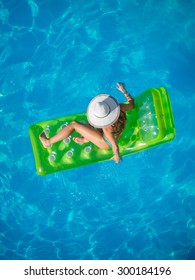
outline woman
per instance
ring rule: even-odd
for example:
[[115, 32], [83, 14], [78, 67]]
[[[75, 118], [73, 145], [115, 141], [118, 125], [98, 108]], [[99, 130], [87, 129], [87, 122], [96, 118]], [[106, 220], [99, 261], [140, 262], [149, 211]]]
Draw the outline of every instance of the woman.
[[116, 100], [111, 96], [107, 94], [101, 94], [92, 99], [92, 100], [88, 106], [87, 113], [87, 117], [89, 124], [83, 124], [76, 121], [71, 122], [68, 126], [64, 127], [59, 133], [50, 138], [46, 138], [44, 131], [40, 136], [40, 140], [45, 148], [47, 148], [54, 143], [63, 140], [69, 136], [75, 131], [82, 135], [79, 137], [74, 137], [73, 140], [77, 143], [82, 144], [90, 141], [97, 146], [102, 149], [108, 149], [112, 148], [114, 155], [112, 159], [114, 159], [116, 163], [119, 163], [121, 159], [119, 153], [119, 148], [117, 142], [120, 136], [124, 129], [126, 122], [126, 111], [134, 109], [134, 99], [127, 92], [123, 83], [117, 83], [117, 89], [122, 92], [125, 96], [128, 102], [127, 104], [118, 104]]

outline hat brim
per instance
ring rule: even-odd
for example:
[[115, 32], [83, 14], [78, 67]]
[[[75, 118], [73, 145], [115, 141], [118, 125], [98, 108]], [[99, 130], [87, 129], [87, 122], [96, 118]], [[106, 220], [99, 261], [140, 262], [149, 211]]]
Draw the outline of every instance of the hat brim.
[[[116, 99], [111, 96], [107, 94], [100, 94], [92, 99], [88, 106], [87, 113], [87, 118], [89, 123], [93, 126], [97, 128], [103, 128], [109, 126], [113, 124], [118, 120], [120, 113], [120, 107]], [[105, 102], [109, 107], [110, 111], [108, 115], [104, 117], [98, 117], [94, 114], [95, 110], [94, 109], [97, 102]]]

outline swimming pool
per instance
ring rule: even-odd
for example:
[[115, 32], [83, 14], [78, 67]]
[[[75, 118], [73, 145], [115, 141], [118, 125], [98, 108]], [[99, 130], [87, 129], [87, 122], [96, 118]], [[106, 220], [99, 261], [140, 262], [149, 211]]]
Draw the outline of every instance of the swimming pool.
[[[195, 180], [193, 110], [195, 103], [195, 76], [194, 72], [195, 54], [195, 2], [189, 0], [163, 1], [143, 0], [86, 1], [75, 1], [33, 0], [5, 1], [0, 4], [1, 32], [1, 46], [0, 59], [1, 63], [0, 98], [1, 109], [0, 164], [0, 259], [165, 259], [195, 259]], [[110, 161], [79, 168], [41, 177], [36, 174], [33, 155], [27, 128], [33, 123], [65, 115], [86, 111], [86, 107], [93, 96], [99, 93], [109, 93], [116, 97], [120, 103], [124, 101], [123, 96], [114, 88], [118, 81], [124, 82], [131, 93], [135, 96], [151, 87], [165, 86], [169, 91], [174, 113], [177, 135], [174, 141], [124, 158], [120, 166]]]

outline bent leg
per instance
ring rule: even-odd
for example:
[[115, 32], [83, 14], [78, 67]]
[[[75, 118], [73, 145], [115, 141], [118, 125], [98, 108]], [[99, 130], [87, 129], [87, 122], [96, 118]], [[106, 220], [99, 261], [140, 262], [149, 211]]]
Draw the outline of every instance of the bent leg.
[[80, 122], [73, 122], [73, 127], [74, 125], [75, 131], [76, 131], [82, 135], [85, 139], [91, 142], [100, 148], [105, 149], [109, 149], [110, 147], [105, 141], [103, 138], [101, 133], [93, 128], [93, 127], [79, 123]]
[[61, 141], [69, 136], [75, 131], [77, 132], [87, 140], [91, 142], [100, 148], [104, 149], [108, 149], [110, 148], [109, 146], [104, 140], [101, 133], [92, 127], [88, 125], [83, 124], [76, 121], [74, 121], [69, 124], [69, 125], [65, 127], [58, 133], [54, 136], [49, 139], [42, 139], [40, 136], [40, 139], [44, 146], [47, 147], [52, 144], [57, 142]]

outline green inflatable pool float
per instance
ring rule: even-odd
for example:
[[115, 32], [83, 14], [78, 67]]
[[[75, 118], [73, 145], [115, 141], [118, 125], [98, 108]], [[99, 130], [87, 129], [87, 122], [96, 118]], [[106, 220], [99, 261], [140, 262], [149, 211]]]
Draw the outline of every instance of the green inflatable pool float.
[[[172, 140], [175, 136], [175, 129], [173, 115], [169, 97], [165, 87], [163, 87], [149, 89], [135, 98], [135, 108], [132, 110], [127, 112], [127, 124], [118, 142], [121, 156], [125, 156]], [[44, 149], [39, 139], [39, 135], [44, 131], [48, 137], [51, 137], [61, 130], [65, 126], [69, 123], [74, 120], [84, 123], [87, 123], [86, 114], [76, 114], [74, 115], [66, 116], [30, 125], [29, 132], [34, 154], [36, 169], [39, 175], [44, 175], [55, 172], [86, 165], [111, 159], [113, 155], [112, 150], [104, 150], [100, 149], [91, 143], [87, 143], [80, 145], [75, 143], [71, 138], [79, 134], [74, 133], [63, 141], [53, 144], [50, 148]]]

